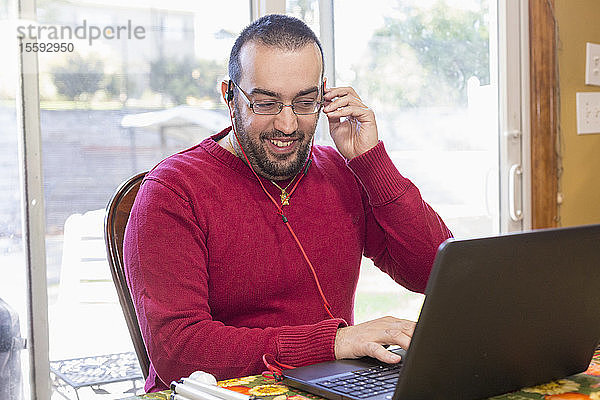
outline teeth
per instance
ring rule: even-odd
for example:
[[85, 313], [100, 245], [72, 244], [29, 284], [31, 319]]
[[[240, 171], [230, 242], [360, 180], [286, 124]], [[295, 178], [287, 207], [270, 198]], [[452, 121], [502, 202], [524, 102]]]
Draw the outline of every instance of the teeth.
[[270, 140], [271, 142], [272, 143], [278, 147], [286, 147], [290, 146], [293, 142], [294, 141], [282, 142], [284, 141], [274, 140]]

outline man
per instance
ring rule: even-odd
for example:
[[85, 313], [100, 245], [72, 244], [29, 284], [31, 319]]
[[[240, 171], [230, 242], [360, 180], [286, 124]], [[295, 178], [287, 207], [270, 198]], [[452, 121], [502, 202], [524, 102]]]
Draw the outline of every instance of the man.
[[[232, 50], [229, 65], [230, 80], [222, 83], [222, 94], [229, 107], [233, 125], [196, 146], [164, 160], [147, 175], [134, 204], [126, 233], [124, 252], [129, 283], [152, 366], [145, 388], [148, 392], [165, 388], [167, 383], [201, 369], [221, 379], [257, 374], [264, 370], [263, 355], [270, 355], [280, 363], [297, 366], [338, 358], [352, 358], [369, 355], [390, 363], [400, 360], [381, 345], [392, 344], [408, 347], [415, 323], [388, 317], [353, 326], [353, 302], [362, 254], [373, 259], [376, 265], [410, 290], [424, 291], [438, 245], [452, 235], [439, 217], [421, 198], [417, 188], [396, 170], [379, 139], [374, 115], [352, 88], [326, 88], [323, 76], [323, 58], [319, 40], [303, 22], [291, 17], [272, 15], [257, 20], [241, 33]], [[311, 146], [320, 110], [326, 114], [335, 147]]]

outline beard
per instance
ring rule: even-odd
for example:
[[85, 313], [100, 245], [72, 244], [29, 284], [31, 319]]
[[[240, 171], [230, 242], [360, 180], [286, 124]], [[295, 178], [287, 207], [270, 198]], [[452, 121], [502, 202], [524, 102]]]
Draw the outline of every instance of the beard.
[[[312, 139], [314, 135], [318, 118], [314, 124], [311, 132], [306, 132], [297, 130], [290, 134], [284, 134], [283, 132], [276, 130], [261, 132], [257, 140], [251, 139], [244, 127], [244, 123], [239, 109], [236, 108], [236, 112], [234, 115], [234, 120], [240, 143], [252, 167], [256, 173], [268, 179], [275, 180], [283, 180], [288, 179], [294, 176], [299, 172], [306, 162], [310, 152]], [[298, 149], [292, 154], [276, 154], [268, 153], [264, 142], [276, 138], [281, 138], [283, 137], [296, 139], [299, 145]]]

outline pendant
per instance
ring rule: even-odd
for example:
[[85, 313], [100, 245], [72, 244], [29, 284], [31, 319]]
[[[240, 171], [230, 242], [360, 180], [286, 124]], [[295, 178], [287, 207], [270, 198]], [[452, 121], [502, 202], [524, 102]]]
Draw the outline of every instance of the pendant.
[[283, 189], [281, 195], [280, 195], [282, 206], [290, 205], [289, 204], [289, 198], [288, 194], [285, 189]]

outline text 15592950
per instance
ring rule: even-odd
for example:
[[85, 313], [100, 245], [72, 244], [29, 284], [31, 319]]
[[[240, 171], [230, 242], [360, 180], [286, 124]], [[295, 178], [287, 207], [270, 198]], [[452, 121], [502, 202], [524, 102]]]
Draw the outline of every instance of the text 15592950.
[[21, 43], [19, 44], [21, 52], [49, 52], [47, 53], [56, 52], [74, 52], [74, 43], [54, 42], [43, 42], [41, 43]]

